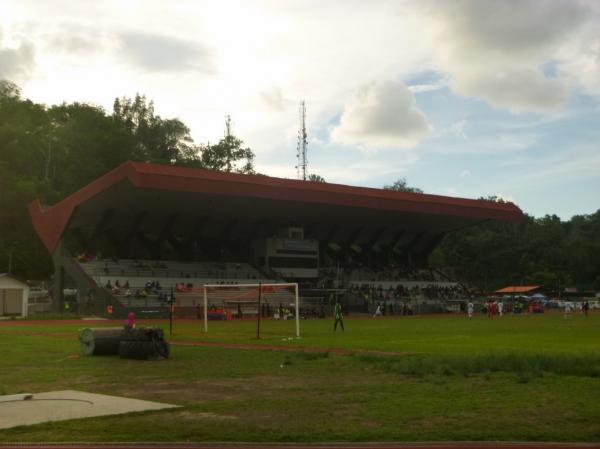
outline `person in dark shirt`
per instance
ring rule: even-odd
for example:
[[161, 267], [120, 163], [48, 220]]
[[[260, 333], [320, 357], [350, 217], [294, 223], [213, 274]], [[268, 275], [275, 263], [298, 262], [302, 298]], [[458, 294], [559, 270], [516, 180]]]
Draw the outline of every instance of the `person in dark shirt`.
[[340, 324], [342, 331], [344, 331], [342, 308], [337, 300], [334, 306], [334, 332], [336, 331], [338, 323]]

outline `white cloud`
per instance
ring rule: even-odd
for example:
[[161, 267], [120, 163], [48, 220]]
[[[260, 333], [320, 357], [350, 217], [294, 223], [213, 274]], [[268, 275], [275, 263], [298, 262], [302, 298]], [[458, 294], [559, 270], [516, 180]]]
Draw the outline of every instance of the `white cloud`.
[[181, 39], [170, 36], [151, 33], [127, 31], [120, 33], [121, 55], [126, 61], [137, 66], [142, 69], [155, 72], [195, 71], [212, 75], [215, 71], [211, 51], [202, 44], [191, 40]]
[[34, 66], [34, 48], [32, 43], [28, 42], [22, 42], [17, 46], [13, 48], [5, 47], [2, 46], [3, 42], [2, 30], [0, 28], [0, 79], [9, 79], [14, 81], [18, 81], [23, 79], [30, 73]]
[[264, 90], [259, 93], [261, 101], [269, 108], [277, 112], [281, 112], [285, 110], [286, 106], [297, 103], [289, 99], [285, 98], [282, 89], [278, 87], [271, 87], [271, 88]]
[[452, 83], [453, 89], [463, 95], [483, 98], [493, 106], [508, 109], [515, 113], [530, 112], [542, 113], [554, 110], [564, 104], [568, 96], [568, 87], [564, 81], [546, 78], [536, 70], [513, 68], [508, 67], [504, 70], [493, 72], [477, 67], [469, 72], [464, 72], [456, 76]]
[[430, 92], [442, 89], [448, 86], [448, 80], [444, 80], [434, 83], [416, 84], [412, 84], [408, 86], [409, 90], [414, 93], [419, 93]]
[[463, 179], [467, 178], [471, 176], [471, 171], [468, 169], [463, 169], [459, 175], [460, 178]]
[[400, 82], [388, 81], [380, 83], [373, 82], [358, 89], [352, 98], [346, 105], [340, 119], [340, 124], [332, 130], [331, 136], [333, 141], [345, 145], [359, 145], [368, 149], [391, 148], [412, 148], [430, 131], [430, 126], [424, 114], [417, 108], [414, 96], [406, 86]]
[[449, 135], [456, 138], [466, 140], [468, 137], [465, 131], [465, 127], [467, 123], [467, 121], [463, 119], [453, 123], [447, 127], [439, 131], [438, 135]]
[[509, 109], [515, 113], [552, 111], [564, 104], [568, 96], [569, 84], [565, 77], [551, 78], [542, 73], [540, 66], [558, 54], [562, 46], [575, 37], [585, 22], [590, 9], [578, 1], [544, 0], [522, 0], [518, 2], [489, 0], [457, 0], [452, 2], [442, 1], [431, 2], [427, 11], [433, 21], [429, 30], [433, 38], [431, 44], [436, 46], [441, 67], [451, 75], [450, 84], [452, 90], [462, 95], [480, 98], [496, 107]]
[[454, 142], [445, 140], [442, 144], [428, 145], [427, 152], [446, 154], [461, 155], [475, 155], [479, 154], [484, 155], [488, 154], [493, 155], [521, 152], [530, 148], [539, 142], [540, 135], [531, 133], [507, 134], [502, 133], [491, 137], [486, 136], [480, 137], [472, 137], [465, 141], [460, 141]]
[[517, 203], [512, 195], [498, 192], [498, 193], [493, 194], [498, 198], [496, 199], [501, 200], [505, 202], [510, 202], [516, 204], [518, 204]]
[[[600, 37], [598, 31], [597, 24], [586, 29], [579, 40], [563, 50], [559, 56], [561, 59], [561, 63], [558, 69], [562, 77], [568, 80], [570, 84], [580, 87], [584, 93], [600, 97]], [[600, 20], [600, 14], [597, 19]]]

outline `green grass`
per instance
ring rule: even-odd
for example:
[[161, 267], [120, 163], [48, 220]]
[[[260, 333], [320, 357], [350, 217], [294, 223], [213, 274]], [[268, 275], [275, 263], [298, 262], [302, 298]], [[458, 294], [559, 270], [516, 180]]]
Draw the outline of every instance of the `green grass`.
[[111, 357], [78, 357], [77, 330], [90, 324], [67, 324], [57, 321], [48, 325], [8, 322], [0, 324], [0, 393], [38, 392], [69, 388], [181, 404], [181, 409], [59, 422], [0, 431], [0, 442], [73, 441], [250, 441], [271, 442], [516, 440], [521, 441], [600, 441], [600, 315], [576, 316], [567, 321], [559, 313], [534, 316], [507, 316], [491, 322], [480, 316], [470, 321], [458, 316], [426, 316], [378, 319], [346, 318], [346, 332], [332, 333], [332, 320], [310, 320], [301, 322], [302, 339], [288, 339], [294, 332], [294, 322], [263, 322], [261, 340], [254, 340], [256, 325], [253, 321], [209, 323], [209, 334], [202, 333], [202, 322], [175, 322], [173, 341], [282, 346], [299, 352], [211, 347], [173, 346], [171, 359], [160, 362], [129, 361]]

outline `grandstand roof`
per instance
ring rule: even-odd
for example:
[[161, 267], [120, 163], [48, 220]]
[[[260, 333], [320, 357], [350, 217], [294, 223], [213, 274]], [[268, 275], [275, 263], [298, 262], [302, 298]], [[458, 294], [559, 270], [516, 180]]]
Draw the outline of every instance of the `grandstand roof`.
[[215, 235], [227, 224], [247, 231], [251, 228], [301, 225], [311, 229], [315, 235], [333, 235], [335, 229], [346, 228], [353, 239], [373, 241], [375, 235], [396, 235], [403, 230], [422, 230], [436, 236], [483, 221], [496, 220], [517, 222], [522, 219], [522, 211], [513, 204], [360, 187], [277, 178], [260, 175], [246, 175], [136, 162], [126, 162], [53, 206], [44, 208], [38, 199], [28, 205], [35, 229], [48, 250], [53, 252], [66, 229], [91, 229], [109, 226], [124, 232], [143, 216], [144, 228], [152, 235], [159, 235], [166, 227], [165, 221], [171, 221], [170, 226], [187, 233], [202, 220], [212, 220]]

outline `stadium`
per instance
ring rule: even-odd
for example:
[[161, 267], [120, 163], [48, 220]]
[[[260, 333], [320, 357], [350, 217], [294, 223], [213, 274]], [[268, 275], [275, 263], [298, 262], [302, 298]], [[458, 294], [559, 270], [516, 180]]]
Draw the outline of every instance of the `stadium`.
[[[134, 310], [140, 316], [163, 316], [166, 294], [174, 296], [177, 316], [200, 316], [202, 289], [205, 284], [248, 284], [299, 283], [300, 308], [308, 313], [317, 311], [320, 305], [330, 308], [334, 299], [339, 299], [348, 312], [371, 312], [373, 296], [366, 298], [363, 289], [393, 290], [394, 295], [382, 298], [384, 312], [399, 310], [405, 304], [423, 311], [445, 311], [445, 299], [464, 300], [459, 282], [427, 269], [428, 256], [447, 233], [485, 221], [496, 220], [519, 222], [522, 212], [513, 204], [311, 182], [128, 162], [115, 169], [54, 206], [43, 208], [37, 200], [29, 206], [35, 230], [53, 258], [55, 267], [54, 312], [65, 309], [64, 291], [68, 287], [77, 291], [76, 300], [66, 307], [86, 313], [106, 314], [108, 305], [119, 318]], [[448, 295], [426, 296], [427, 289], [448, 290]], [[255, 305], [246, 310], [233, 310], [233, 314], [257, 314]], [[272, 297], [264, 306], [275, 306], [282, 298]], [[217, 305], [223, 310], [223, 292]]]
[[[467, 285], [427, 266], [430, 253], [447, 234], [486, 221], [520, 222], [523, 214], [515, 204], [455, 198], [132, 162], [127, 162], [51, 207], [32, 201], [29, 210], [34, 228], [55, 263], [52, 311], [25, 319], [0, 320], [0, 350], [8, 368], [0, 371], [0, 441], [11, 443], [57, 443], [198, 444], [208, 447], [272, 444], [397, 444], [440, 447], [451, 442], [485, 442], [493, 447], [549, 441], [598, 442], [600, 358], [598, 351], [598, 316], [550, 312], [466, 316], [460, 306], [473, 299]], [[159, 357], [138, 357], [143, 348], [161, 344]]]
[[600, 126], [599, 0], [341, 1], [101, 1], [2, 0], [0, 27], [0, 449], [131, 449], [149, 447], [156, 449], [533, 449], [600, 448]]

